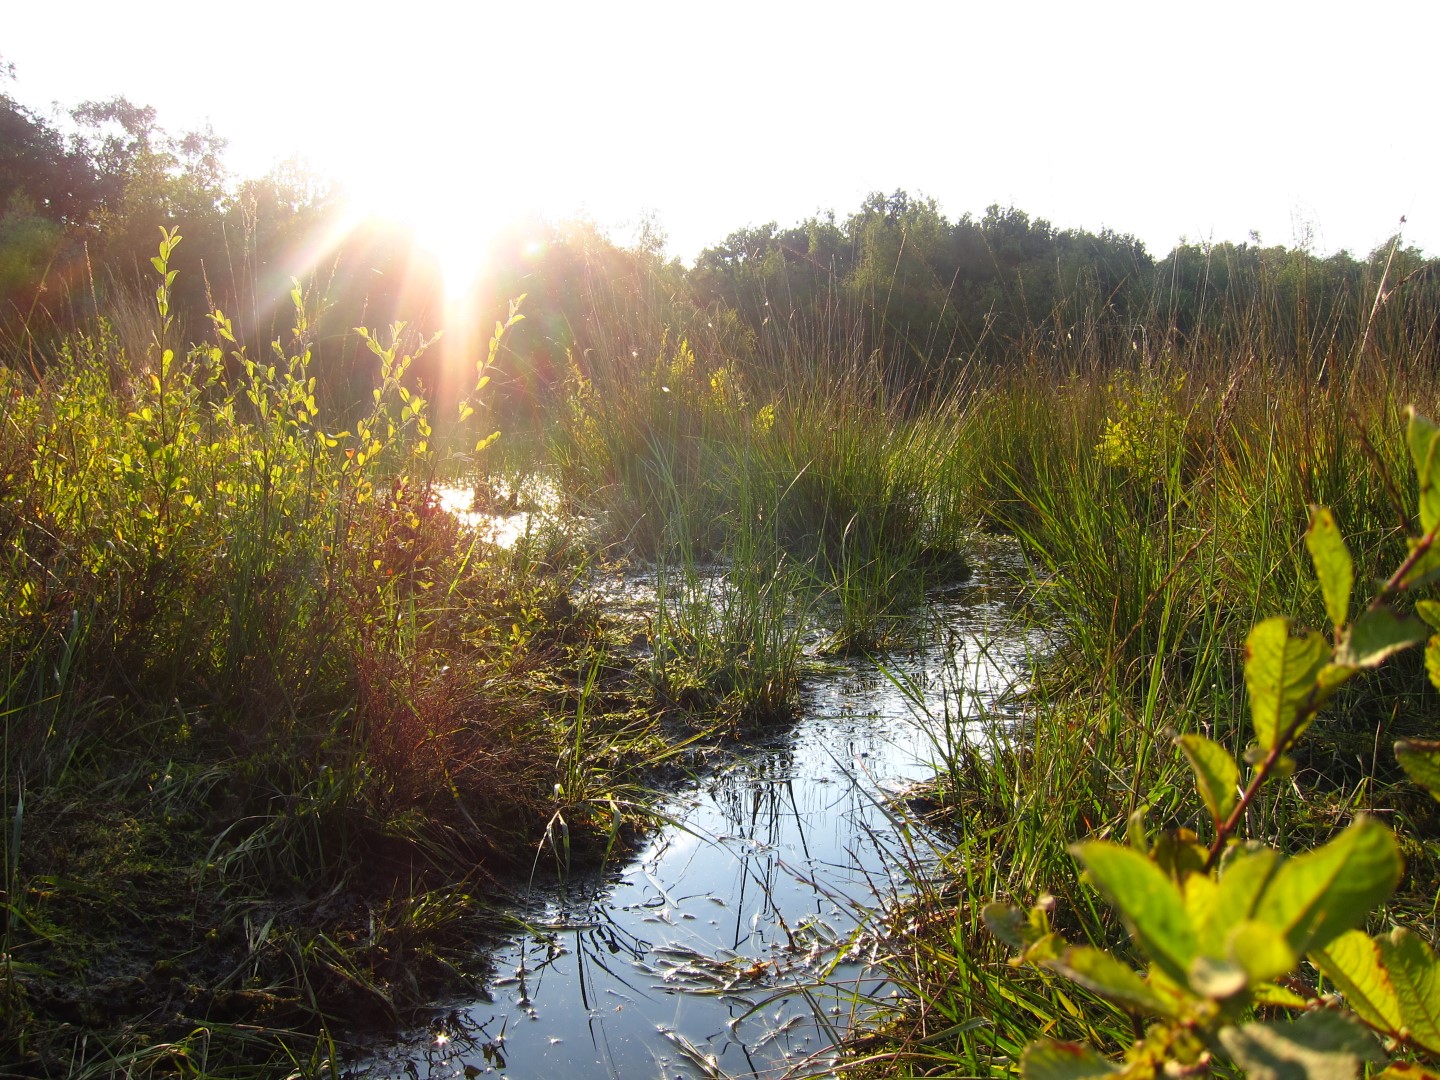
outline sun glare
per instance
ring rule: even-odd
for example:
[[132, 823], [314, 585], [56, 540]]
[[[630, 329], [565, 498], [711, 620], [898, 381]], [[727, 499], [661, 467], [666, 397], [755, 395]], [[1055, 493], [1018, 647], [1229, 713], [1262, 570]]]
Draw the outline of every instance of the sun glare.
[[[486, 258], [496, 234], [505, 224], [505, 214], [494, 211], [497, 202], [483, 190], [438, 184], [410, 173], [399, 179], [354, 186], [355, 214], [393, 221], [412, 230], [417, 247], [434, 259], [442, 277], [447, 309], [472, 294], [485, 269]], [[461, 168], [447, 169], [437, 162], [431, 164], [436, 173], [473, 174], [473, 170]]]
[[410, 210], [409, 223], [414, 227], [417, 246], [436, 260], [443, 280], [447, 305], [452, 305], [471, 295], [485, 268], [485, 259], [499, 224], [467, 211], [448, 210], [443, 207], [414, 206]]

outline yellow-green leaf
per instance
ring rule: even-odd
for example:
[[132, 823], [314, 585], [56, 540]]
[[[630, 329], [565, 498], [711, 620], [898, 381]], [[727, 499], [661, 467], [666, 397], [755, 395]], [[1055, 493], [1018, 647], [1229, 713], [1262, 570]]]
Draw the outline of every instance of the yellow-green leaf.
[[1322, 506], [1312, 506], [1310, 510], [1310, 523], [1305, 538], [1306, 545], [1312, 558], [1328, 614], [1337, 631], [1347, 622], [1350, 598], [1354, 580], [1353, 561], [1330, 510]]
[[1310, 1003], [1307, 999], [1287, 988], [1271, 983], [1261, 983], [1252, 988], [1252, 999], [1255, 1005], [1297, 1009], [1307, 1008]]
[[1196, 955], [1195, 934], [1187, 914], [1178, 886], [1148, 859], [1132, 849], [1102, 841], [1092, 841], [1073, 846], [1070, 851], [1084, 865], [1098, 889], [1119, 912], [1132, 935], [1156, 964], [1177, 983], [1184, 984], [1191, 963]]
[[1176, 741], [1184, 753], [1195, 775], [1198, 792], [1217, 825], [1225, 821], [1233, 810], [1238, 798], [1239, 767], [1229, 752], [1213, 741], [1201, 735], [1192, 733], [1180, 736]]
[[1425, 665], [1428, 676], [1433, 686], [1440, 690], [1440, 634], [1430, 636], [1425, 651]]
[[1410, 1041], [1433, 1054], [1440, 1054], [1440, 967], [1434, 953], [1424, 940], [1402, 927], [1397, 927], [1388, 935], [1377, 939], [1380, 956], [1398, 998], [1402, 1022]]
[[1426, 1067], [1414, 1062], [1393, 1062], [1382, 1072], [1374, 1076], [1371, 1080], [1440, 1080], [1440, 1071]]
[[1406, 439], [1416, 471], [1419, 490], [1419, 507], [1422, 531], [1428, 534], [1440, 519], [1440, 464], [1437, 460], [1437, 438], [1440, 434], [1440, 429], [1412, 406], [1407, 409], [1409, 418], [1407, 426]]
[[1226, 945], [1227, 959], [1241, 966], [1247, 975], [1249, 985], [1270, 982], [1295, 968], [1299, 959], [1275, 928], [1255, 920], [1241, 920], [1230, 932]]
[[1398, 847], [1390, 830], [1373, 818], [1363, 816], [1328, 844], [1284, 862], [1271, 878], [1256, 907], [1254, 917], [1280, 930], [1293, 952], [1302, 953], [1321, 948], [1346, 931], [1362, 924], [1369, 912], [1388, 898], [1400, 880], [1402, 865]]
[[1133, 970], [1104, 951], [1088, 946], [1077, 946], [1069, 949], [1046, 965], [1095, 993], [1127, 1008], [1154, 1015], [1173, 1015], [1172, 1005], [1159, 995]]
[[1251, 918], [1258, 902], [1281, 860], [1279, 853], [1269, 848], [1236, 854], [1226, 865], [1205, 909], [1203, 918], [1196, 921], [1199, 952], [1216, 957], [1224, 957], [1231, 933], [1241, 923]]
[[1436, 799], [1440, 801], [1440, 741], [1430, 740], [1409, 739], [1395, 742], [1394, 749], [1398, 762], [1414, 782], [1428, 789]]
[[1295, 721], [1316, 683], [1317, 676], [1328, 660], [1330, 651], [1322, 637], [1314, 632], [1302, 638], [1291, 638], [1289, 619], [1277, 616], [1255, 624], [1247, 638], [1245, 649], [1245, 677], [1257, 741], [1263, 750], [1271, 750]]
[[1378, 943], [1360, 930], [1353, 930], [1341, 935], [1322, 948], [1311, 952], [1309, 958], [1344, 997], [1346, 1002], [1363, 1021], [1380, 1030], [1396, 1034], [1402, 1022], [1399, 1002], [1395, 989], [1383, 964]]

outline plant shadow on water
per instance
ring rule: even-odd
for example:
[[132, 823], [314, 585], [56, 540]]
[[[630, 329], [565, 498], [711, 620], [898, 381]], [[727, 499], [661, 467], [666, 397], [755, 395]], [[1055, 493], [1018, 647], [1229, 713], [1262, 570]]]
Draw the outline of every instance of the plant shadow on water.
[[964, 585], [931, 598], [922, 617], [930, 630], [910, 651], [883, 659], [847, 658], [806, 679], [798, 720], [782, 733], [662, 800], [659, 827], [629, 864], [530, 888], [515, 915], [526, 928], [495, 951], [485, 999], [456, 1006], [353, 1070], [355, 1076], [766, 1076], [825, 1074], [839, 1062], [834, 1047], [868, 1017], [889, 990], [868, 961], [883, 942], [863, 929], [903, 896], [930, 840], [900, 808], [906, 793], [936, 776], [950, 740], [973, 738], [966, 728], [1008, 723], [1001, 699], [1017, 686], [1043, 639], [1015, 628], [1010, 570], [1001, 555]]

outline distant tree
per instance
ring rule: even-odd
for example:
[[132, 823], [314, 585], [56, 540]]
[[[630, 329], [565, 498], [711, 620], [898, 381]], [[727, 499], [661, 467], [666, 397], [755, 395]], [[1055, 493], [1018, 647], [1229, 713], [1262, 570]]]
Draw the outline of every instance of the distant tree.
[[155, 109], [119, 97], [82, 103], [70, 113], [79, 130], [73, 144], [88, 160], [97, 179], [98, 205], [92, 216], [93, 234], [92, 256], [110, 279], [123, 286], [145, 279], [160, 226], [178, 227], [185, 239], [171, 265], [178, 271], [174, 301], [181, 312], [192, 315], [205, 311], [205, 269], [222, 264], [224, 253], [222, 219], [226, 197], [223, 155], [225, 141], [210, 130], [173, 136], [157, 125]]

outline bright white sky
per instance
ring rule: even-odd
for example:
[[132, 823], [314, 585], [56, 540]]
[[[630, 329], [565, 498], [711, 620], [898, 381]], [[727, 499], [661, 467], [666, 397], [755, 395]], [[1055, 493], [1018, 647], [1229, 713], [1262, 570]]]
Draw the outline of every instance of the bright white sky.
[[226, 161], [237, 174], [256, 175], [297, 152], [376, 208], [411, 220], [440, 254], [469, 249], [504, 217], [527, 210], [555, 219], [583, 212], [626, 241], [643, 214], [654, 214], [682, 259], [747, 224], [792, 224], [817, 211], [851, 212], [872, 189], [934, 196], [953, 219], [998, 201], [1063, 226], [1134, 232], [1158, 258], [1180, 240], [1248, 240], [1368, 253], [1406, 217], [1405, 241], [1440, 254], [1440, 146], [1434, 77], [1440, 10], [1437, 2], [1085, 2], [879, 2], [560, 0], [349, 2], [298, 0], [158, 5], [127, 0], [73, 0], [65, 5], [8, 4], [0, 56], [17, 67], [9, 92], [35, 109], [121, 94], [157, 108], [161, 125], [174, 133], [209, 122], [231, 142]]

